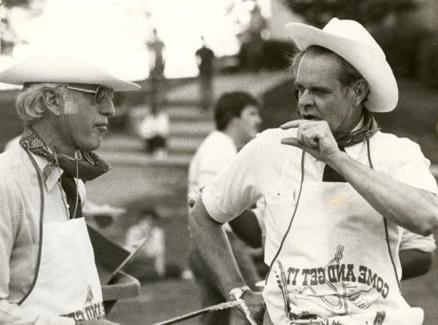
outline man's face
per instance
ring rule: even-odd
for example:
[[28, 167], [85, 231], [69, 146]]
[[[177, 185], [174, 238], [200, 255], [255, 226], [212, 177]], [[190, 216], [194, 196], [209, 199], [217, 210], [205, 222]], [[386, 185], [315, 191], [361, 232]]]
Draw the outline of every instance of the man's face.
[[[75, 149], [80, 149], [85, 151], [96, 150], [101, 144], [102, 138], [108, 129], [108, 118], [114, 116], [115, 112], [111, 95], [105, 95], [99, 102], [95, 103], [95, 94], [82, 92], [83, 91], [73, 90], [66, 88], [66, 93], [64, 97], [64, 122], [62, 123], [66, 130], [61, 131], [66, 142]], [[81, 89], [96, 90], [96, 85], [82, 85], [74, 85]]]
[[259, 131], [261, 123], [261, 118], [259, 114], [259, 111], [257, 107], [253, 105], [247, 105], [242, 111], [239, 118], [235, 120], [238, 122], [239, 128], [241, 131], [242, 136], [247, 142], [254, 138]]
[[298, 107], [301, 117], [305, 119], [318, 120], [323, 120], [327, 121], [333, 133], [345, 132], [354, 127], [357, 122], [357, 108], [355, 109], [353, 105], [353, 91], [351, 87], [346, 87], [342, 85], [339, 79], [342, 65], [340, 61], [336, 56], [328, 54], [321, 54], [305, 53], [298, 66], [295, 84], [298, 98]]

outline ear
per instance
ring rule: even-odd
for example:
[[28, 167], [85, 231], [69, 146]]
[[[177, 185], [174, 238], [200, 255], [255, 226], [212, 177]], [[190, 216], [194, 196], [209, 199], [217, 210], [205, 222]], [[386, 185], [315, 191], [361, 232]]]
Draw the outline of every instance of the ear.
[[56, 116], [60, 116], [62, 112], [63, 101], [62, 100], [59, 93], [58, 93], [53, 89], [49, 88], [45, 88], [43, 91], [43, 98], [45, 105], [50, 112]]
[[357, 81], [353, 84], [352, 89], [354, 93], [354, 104], [358, 106], [360, 106], [365, 100], [368, 95], [369, 91], [369, 87], [367, 82], [363, 79]]

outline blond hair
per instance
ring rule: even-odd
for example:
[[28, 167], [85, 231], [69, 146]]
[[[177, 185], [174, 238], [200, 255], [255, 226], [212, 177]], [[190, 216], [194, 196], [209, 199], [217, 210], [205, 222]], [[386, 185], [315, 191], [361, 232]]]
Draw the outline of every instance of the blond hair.
[[60, 84], [50, 83], [39, 83], [37, 84], [33, 84], [25, 85], [22, 90], [18, 95], [16, 99], [15, 106], [18, 114], [21, 119], [25, 125], [29, 125], [36, 120], [40, 119], [44, 116], [47, 109], [44, 98], [44, 90], [51, 89], [58, 93], [59, 92]]

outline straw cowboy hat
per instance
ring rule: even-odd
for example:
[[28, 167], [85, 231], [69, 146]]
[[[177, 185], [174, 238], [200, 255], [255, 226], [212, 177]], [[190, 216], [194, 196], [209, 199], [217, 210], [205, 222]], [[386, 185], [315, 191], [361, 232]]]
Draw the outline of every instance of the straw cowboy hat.
[[49, 54], [44, 55], [34, 56], [16, 64], [0, 73], [0, 82], [19, 85], [26, 83], [39, 83], [43, 82], [52, 83], [74, 83], [99, 85], [114, 89], [116, 91], [133, 91], [142, 88], [137, 84], [117, 78], [106, 72], [92, 65], [73, 57]]
[[337, 18], [332, 18], [322, 30], [312, 26], [299, 23], [289, 23], [285, 26], [299, 50], [304, 50], [308, 47], [314, 45], [320, 46], [328, 49], [337, 54], [357, 69], [368, 82], [370, 89], [368, 99], [365, 105], [369, 111], [376, 112], [387, 112], [391, 111], [396, 107], [398, 100], [398, 90], [397, 83], [383, 51], [378, 44], [364, 27], [356, 21], [350, 20], [341, 20]]

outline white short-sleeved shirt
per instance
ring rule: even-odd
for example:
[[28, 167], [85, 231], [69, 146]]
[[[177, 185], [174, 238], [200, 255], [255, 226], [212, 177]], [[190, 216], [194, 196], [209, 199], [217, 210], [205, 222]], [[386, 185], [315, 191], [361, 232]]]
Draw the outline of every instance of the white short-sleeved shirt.
[[[227, 169], [210, 184], [206, 186], [202, 194], [202, 200], [208, 212], [215, 221], [224, 223], [230, 221], [262, 197], [266, 203], [264, 214], [267, 237], [265, 247], [265, 262], [270, 262], [281, 240], [281, 234], [276, 231], [279, 220], [288, 220], [291, 210], [287, 208], [290, 201], [296, 198], [299, 189], [301, 161], [301, 149], [280, 144], [282, 138], [296, 135], [296, 130], [271, 129], [262, 133], [242, 149]], [[374, 168], [402, 182], [437, 194], [437, 184], [429, 170], [430, 164], [429, 160], [425, 158], [417, 144], [406, 138], [399, 138], [391, 134], [377, 132], [370, 140], [370, 153]], [[325, 164], [307, 155], [305, 167], [306, 180], [321, 181]], [[364, 142], [347, 148], [346, 152], [352, 157], [357, 157], [358, 161], [368, 165], [367, 150]]]
[[[219, 174], [226, 169], [238, 152], [233, 141], [229, 136], [222, 132], [214, 129], [201, 144], [197, 150], [189, 166], [188, 185], [188, 198], [196, 198], [202, 188], [208, 184]], [[226, 223], [223, 228], [228, 231], [231, 231], [231, 227]]]
[[221, 131], [215, 130], [210, 133], [201, 144], [197, 150], [189, 166], [188, 185], [188, 193], [198, 193], [200, 188], [202, 188], [212, 181], [218, 174], [226, 169], [237, 153], [236, 146], [230, 137]]

